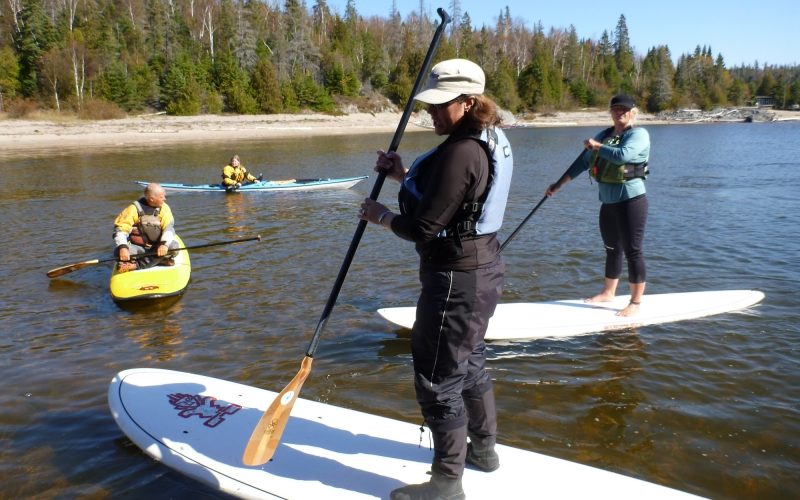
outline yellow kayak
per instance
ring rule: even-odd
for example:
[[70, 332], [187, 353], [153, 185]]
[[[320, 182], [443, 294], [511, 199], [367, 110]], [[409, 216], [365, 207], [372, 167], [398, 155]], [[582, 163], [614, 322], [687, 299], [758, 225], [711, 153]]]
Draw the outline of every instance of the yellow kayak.
[[[191, 268], [188, 250], [180, 250], [175, 257], [173, 266], [159, 265], [144, 269], [120, 273], [115, 264], [110, 281], [110, 291], [114, 301], [123, 301], [160, 298], [178, 295], [184, 292], [190, 280]], [[180, 247], [184, 247], [182, 240], [176, 236], [176, 241]]]

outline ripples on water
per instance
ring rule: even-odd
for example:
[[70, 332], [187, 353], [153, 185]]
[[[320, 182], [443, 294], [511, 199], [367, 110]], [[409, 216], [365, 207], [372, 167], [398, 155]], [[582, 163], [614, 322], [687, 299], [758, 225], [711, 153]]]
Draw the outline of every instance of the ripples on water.
[[[206, 144], [32, 157], [1, 161], [5, 179], [0, 191], [3, 214], [0, 371], [4, 384], [0, 417], [0, 497], [214, 498], [218, 494], [153, 462], [121, 435], [108, 412], [105, 395], [111, 377], [121, 369], [149, 366], [189, 371], [279, 390], [296, 374], [356, 226], [358, 203], [369, 193], [374, 177], [347, 191], [232, 195], [173, 194], [168, 197], [185, 243], [194, 245], [261, 234], [263, 241], [194, 251], [192, 282], [184, 295], [150, 307], [114, 305], [107, 291], [109, 268], [101, 264], [49, 281], [44, 272], [64, 264], [109, 256], [113, 216], [140, 193], [133, 179], [194, 183], [212, 182], [233, 151], [232, 145]], [[648, 183], [651, 210], [646, 247], [649, 271], [648, 292], [659, 293], [712, 289], [761, 288], [768, 296], [763, 304], [748, 311], [622, 332], [489, 345], [500, 414], [501, 442], [622, 473], [713, 498], [790, 498], [800, 493], [798, 322], [798, 242], [796, 216], [800, 174], [797, 124], [651, 126], [653, 173]], [[303, 397], [415, 422], [420, 421], [413, 394], [408, 337], [376, 316], [376, 308], [413, 304], [418, 291], [413, 247], [372, 226], [366, 231], [323, 337]], [[504, 251], [508, 269], [504, 302], [580, 298], [597, 292], [602, 279], [602, 249], [596, 225], [597, 189], [583, 176], [546, 202]], [[251, 170], [273, 179], [370, 174], [376, 151], [390, 143], [389, 135], [239, 143], [234, 148]], [[590, 128], [510, 130], [517, 166], [503, 236], [510, 233], [575, 157], [580, 140], [596, 131]], [[406, 133], [400, 150], [408, 159], [436, 143], [431, 133]], [[387, 181], [380, 199], [393, 204], [397, 186]]]

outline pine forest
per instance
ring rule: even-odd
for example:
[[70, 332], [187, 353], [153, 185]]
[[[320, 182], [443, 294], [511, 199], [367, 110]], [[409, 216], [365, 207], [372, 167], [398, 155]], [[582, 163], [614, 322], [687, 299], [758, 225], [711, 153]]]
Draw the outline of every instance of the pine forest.
[[[343, 13], [333, 12], [326, 1], [220, 0], [3, 0], [0, 4], [0, 110], [13, 118], [41, 108], [91, 117], [118, 117], [130, 113], [165, 112], [172, 115], [297, 113], [306, 110], [329, 113], [391, 109], [406, 102], [439, 19], [422, 0], [418, 9], [402, 19], [394, 3], [385, 17], [362, 17], [350, 0]], [[675, 58], [667, 45], [648, 48], [645, 54], [634, 52], [624, 12], [613, 30], [604, 30], [599, 40], [584, 38], [572, 27], [546, 27], [534, 20], [521, 20], [506, 8], [499, 9], [495, 25], [476, 27], [458, 0], [449, 0], [445, 6], [452, 18], [434, 61], [457, 57], [471, 59], [483, 67], [487, 75], [487, 91], [504, 109], [517, 114], [606, 106], [610, 95], [622, 91], [635, 96], [642, 109], [650, 113], [681, 108], [712, 109], [718, 107], [751, 105], [757, 96], [769, 97], [776, 108], [795, 109], [800, 102], [800, 66], [752, 65], [728, 68], [722, 55], [703, 45]]]

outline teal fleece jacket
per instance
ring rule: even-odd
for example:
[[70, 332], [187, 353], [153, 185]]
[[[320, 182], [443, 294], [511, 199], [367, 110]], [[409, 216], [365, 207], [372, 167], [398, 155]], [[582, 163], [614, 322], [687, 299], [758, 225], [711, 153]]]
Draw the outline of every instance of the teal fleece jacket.
[[[638, 127], [630, 127], [623, 132], [619, 144], [612, 146], [604, 144], [598, 151], [600, 157], [619, 165], [629, 163], [636, 164], [648, 161], [650, 149], [650, 140], [648, 130]], [[644, 180], [639, 178], [626, 181], [622, 184], [598, 183], [599, 191], [599, 200], [603, 203], [609, 204], [618, 203], [646, 193]], [[567, 174], [572, 180], [579, 175], [590, 168], [592, 156], [592, 151], [587, 149], [573, 163], [568, 169]], [[605, 129], [593, 137], [597, 141], [602, 142], [605, 134]]]

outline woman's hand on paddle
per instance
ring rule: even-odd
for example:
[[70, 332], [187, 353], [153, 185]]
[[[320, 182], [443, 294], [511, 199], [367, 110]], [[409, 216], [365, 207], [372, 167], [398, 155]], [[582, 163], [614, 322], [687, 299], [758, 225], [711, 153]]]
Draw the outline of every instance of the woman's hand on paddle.
[[158, 246], [156, 250], [156, 253], [158, 257], [163, 257], [167, 254], [168, 250], [168, 246], [167, 244], [162, 242]]
[[545, 197], [551, 197], [560, 190], [562, 186], [572, 179], [565, 173], [558, 181], [554, 183], [549, 185], [545, 192]]
[[598, 141], [593, 138], [589, 138], [584, 141], [584, 145], [585, 149], [596, 151], [600, 149], [603, 145], [603, 143]]
[[406, 171], [403, 165], [401, 157], [397, 153], [392, 151], [386, 152], [380, 150], [377, 152], [378, 156], [374, 170], [379, 173], [383, 172], [388, 177], [398, 182], [402, 182], [403, 178], [405, 177]]
[[130, 260], [130, 253], [128, 248], [124, 246], [123, 246], [119, 248], [119, 254], [118, 256], [120, 261], [126, 262]]
[[366, 198], [362, 204], [358, 214], [359, 219], [378, 224], [379, 223], [378, 218], [385, 212], [390, 212], [385, 205], [370, 198]]

